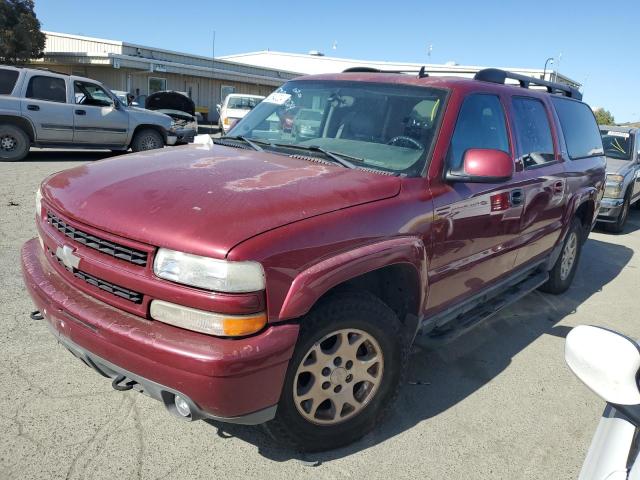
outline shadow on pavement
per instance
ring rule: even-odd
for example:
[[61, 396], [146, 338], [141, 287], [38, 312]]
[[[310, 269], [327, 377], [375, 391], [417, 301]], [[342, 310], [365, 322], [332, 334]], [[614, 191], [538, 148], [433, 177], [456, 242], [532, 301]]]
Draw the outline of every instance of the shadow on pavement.
[[[535, 291], [492, 319], [488, 320], [471, 331], [448, 344], [433, 350], [426, 350], [414, 346], [407, 378], [408, 382], [402, 389], [394, 411], [384, 423], [372, 433], [350, 446], [322, 453], [303, 454], [279, 447], [262, 428], [208, 422], [216, 427], [221, 438], [237, 437], [257, 446], [261, 455], [275, 461], [300, 460], [311, 466], [348, 456], [384, 441], [454, 406], [495, 378], [509, 366], [513, 357], [543, 335], [566, 336], [571, 327], [557, 325], [564, 317], [576, 311], [580, 305], [614, 279], [634, 255], [632, 249], [604, 241], [589, 239], [585, 245], [573, 286], [564, 295], [556, 296]], [[640, 212], [633, 217], [640, 217]]]

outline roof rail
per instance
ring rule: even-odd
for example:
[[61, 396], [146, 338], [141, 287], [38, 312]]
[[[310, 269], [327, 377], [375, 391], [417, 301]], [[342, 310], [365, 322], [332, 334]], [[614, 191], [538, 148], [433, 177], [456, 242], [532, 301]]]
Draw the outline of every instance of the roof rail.
[[506, 79], [510, 79], [518, 81], [520, 87], [527, 88], [531, 85], [535, 85], [545, 87], [548, 93], [559, 94], [582, 101], [582, 95], [579, 90], [571, 86], [565, 84], [543, 80], [495, 68], [488, 68], [479, 71], [475, 74], [474, 79], [482, 81], [501, 84], [505, 84]]
[[36, 67], [29, 66], [23, 68], [28, 68], [36, 70], [47, 71], [47, 72], [61, 75], [70, 76], [70, 74], [69, 73], [57, 71], [49, 68], [43, 67]]
[[396, 74], [405, 73], [417, 73], [419, 78], [429, 77], [424, 66], [421, 67], [420, 70], [385, 70], [369, 67], [363, 66], [365, 67], [351, 67], [346, 69], [341, 73], [398, 73]]

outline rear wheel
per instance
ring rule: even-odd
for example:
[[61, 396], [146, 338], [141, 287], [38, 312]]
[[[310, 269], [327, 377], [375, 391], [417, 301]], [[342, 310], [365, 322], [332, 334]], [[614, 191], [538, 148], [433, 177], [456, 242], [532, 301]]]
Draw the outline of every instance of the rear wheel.
[[549, 280], [541, 286], [540, 290], [548, 293], [557, 294], [565, 292], [570, 286], [574, 278], [582, 248], [584, 232], [584, 227], [578, 218], [574, 218], [572, 222], [564, 242], [561, 253], [554, 266], [549, 272]]
[[352, 292], [333, 295], [325, 300], [301, 320], [301, 333], [288, 370], [275, 419], [264, 425], [277, 440], [301, 451], [317, 451], [333, 449], [355, 441], [378, 425], [396, 398], [406, 364], [408, 343], [402, 334], [401, 325], [395, 313], [376, 297], [364, 292]]
[[0, 124], [0, 161], [19, 161], [26, 157], [30, 149], [30, 140], [27, 134], [19, 127], [8, 124]]
[[611, 223], [606, 223], [603, 227], [608, 231], [614, 233], [622, 233], [628, 217], [630, 206], [630, 202], [631, 196], [629, 191], [625, 196], [619, 215], [615, 222]]
[[131, 144], [131, 147], [134, 152], [144, 151], [162, 148], [164, 147], [164, 141], [162, 135], [157, 131], [153, 129], [143, 129], [136, 133]]

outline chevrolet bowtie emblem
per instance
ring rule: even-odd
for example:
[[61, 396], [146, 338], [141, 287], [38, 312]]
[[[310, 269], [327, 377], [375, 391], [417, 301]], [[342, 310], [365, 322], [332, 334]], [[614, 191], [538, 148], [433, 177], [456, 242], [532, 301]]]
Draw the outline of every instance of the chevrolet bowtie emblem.
[[64, 264], [66, 268], [70, 270], [77, 269], [80, 261], [80, 257], [76, 256], [72, 247], [67, 245], [64, 245], [57, 248], [56, 253], [57, 258]]

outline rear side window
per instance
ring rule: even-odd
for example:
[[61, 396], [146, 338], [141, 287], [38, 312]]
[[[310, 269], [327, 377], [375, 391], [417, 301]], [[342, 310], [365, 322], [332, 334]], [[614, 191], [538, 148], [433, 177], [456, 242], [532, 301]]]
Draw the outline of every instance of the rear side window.
[[555, 107], [563, 132], [569, 155], [571, 159], [575, 159], [598, 155], [603, 155], [603, 147], [599, 129], [596, 123], [595, 118], [590, 108], [584, 103], [572, 100], [565, 99], [558, 97], [552, 97], [552, 101]]
[[0, 69], [0, 95], [8, 95], [12, 92], [18, 77], [18, 71], [4, 69]]
[[64, 103], [66, 102], [66, 87], [64, 79], [44, 76], [35, 76], [30, 79], [27, 89], [26, 97], [36, 99]]
[[515, 97], [512, 102], [513, 106], [513, 116], [515, 130], [518, 146], [518, 155], [523, 161], [525, 168], [530, 168], [534, 167], [555, 161], [554, 149], [551, 131], [546, 109], [542, 102], [533, 98]]
[[484, 94], [473, 94], [466, 97], [460, 110], [448, 154], [448, 165], [454, 170], [459, 169], [462, 164], [464, 154], [467, 150], [475, 148], [484, 149], [495, 149], [510, 152], [504, 110], [498, 97], [494, 95]]

